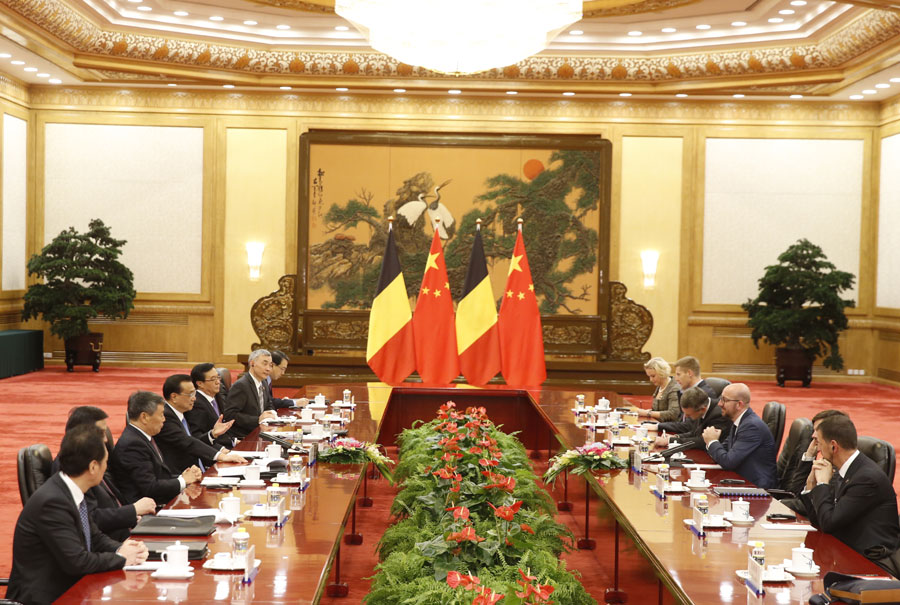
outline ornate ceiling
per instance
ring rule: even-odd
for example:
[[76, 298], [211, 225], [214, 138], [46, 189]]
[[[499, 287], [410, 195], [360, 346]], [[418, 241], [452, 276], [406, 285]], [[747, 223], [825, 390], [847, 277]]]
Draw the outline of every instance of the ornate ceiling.
[[568, 93], [584, 97], [687, 95], [708, 98], [738, 95], [785, 98], [788, 94], [808, 98], [886, 100], [900, 88], [900, 3], [889, 0], [855, 0], [851, 3], [810, 0], [601, 0], [584, 2], [585, 18], [557, 38], [546, 51], [513, 65], [463, 77], [445, 75], [402, 63], [372, 50], [356, 30], [335, 14], [330, 0], [0, 0], [0, 71], [28, 85], [55, 83], [92, 86], [119, 85], [252, 88], [330, 91], [344, 87], [360, 93], [444, 94], [451, 88], [466, 94], [552, 96]]

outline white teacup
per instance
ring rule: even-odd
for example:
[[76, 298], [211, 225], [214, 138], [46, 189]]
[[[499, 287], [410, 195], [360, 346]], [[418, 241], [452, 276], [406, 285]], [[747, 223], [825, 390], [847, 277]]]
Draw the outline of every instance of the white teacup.
[[324, 435], [324, 426], [317, 423], [310, 426], [311, 431], [311, 435], [318, 437]]
[[610, 401], [604, 397], [600, 397], [597, 402], [597, 407], [601, 410], [607, 411], [610, 410]]
[[319, 422], [323, 420], [327, 412], [323, 411], [314, 411], [313, 414], [313, 419]]
[[746, 521], [750, 519], [750, 512], [749, 514], [750, 504], [748, 501], [738, 500], [731, 503], [732, 514], [734, 519], [741, 521]]
[[241, 498], [233, 496], [225, 496], [219, 501], [218, 508], [224, 514], [230, 517], [236, 517], [240, 514], [241, 502]]
[[814, 569], [813, 553], [812, 549], [802, 546], [792, 549], [792, 568], [800, 571]]
[[690, 470], [690, 483], [693, 485], [704, 485], [706, 480], [705, 475], [705, 470], [700, 469]]
[[176, 541], [175, 543], [167, 547], [165, 551], [160, 555], [165, 567], [180, 570], [189, 567], [188, 557], [189, 547], [180, 543], [180, 541]]
[[323, 394], [319, 393], [320, 394], [316, 395], [314, 400], [316, 406], [322, 406], [326, 405], [325, 401], [325, 397]]
[[245, 480], [252, 482], [257, 482], [260, 480], [260, 476], [261, 468], [256, 465], [251, 465], [244, 467], [243, 475]]
[[265, 449], [266, 457], [270, 459], [281, 458], [282, 454], [282, 447], [277, 444], [269, 444]]
[[300, 416], [301, 420], [312, 420], [313, 418], [313, 410], [309, 408], [303, 408], [300, 413]]

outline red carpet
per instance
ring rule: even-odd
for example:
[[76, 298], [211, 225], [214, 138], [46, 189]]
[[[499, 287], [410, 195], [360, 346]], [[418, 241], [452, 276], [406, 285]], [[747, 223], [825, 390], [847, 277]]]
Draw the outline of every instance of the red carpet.
[[[43, 371], [0, 381], [0, 410], [8, 428], [0, 436], [0, 476], [9, 489], [0, 494], [0, 549], [0, 577], [7, 577], [11, 566], [12, 533], [21, 506], [18, 494], [16, 472], [16, 453], [21, 446], [44, 442], [56, 453], [68, 411], [75, 405], [96, 405], [110, 413], [109, 423], [114, 435], [118, 436], [125, 424], [124, 414], [128, 395], [139, 388], [159, 392], [167, 375], [184, 370], [104, 368], [99, 374], [85, 368], [69, 374], [61, 367], [50, 367]], [[851, 415], [860, 433], [885, 439], [900, 447], [887, 419], [900, 412], [900, 388], [870, 384], [819, 384], [809, 389], [794, 387], [782, 389], [769, 382], [749, 382], [753, 397], [752, 407], [759, 412], [768, 400], [778, 400], [787, 405], [787, 426], [798, 416], [810, 417], [820, 410], [830, 408], [842, 409]], [[350, 596], [345, 599], [322, 599], [326, 602], [358, 603], [369, 588], [366, 577], [371, 576], [376, 562], [374, 548], [381, 534], [390, 522], [388, 511], [396, 490], [381, 479], [369, 482], [369, 494], [375, 501], [373, 508], [359, 508], [357, 522], [365, 541], [359, 546], [342, 546], [342, 580], [350, 584]], [[585, 587], [601, 602], [604, 590], [611, 585], [612, 522], [600, 508], [591, 521], [591, 534], [598, 539], [598, 550], [574, 552], [566, 556], [569, 566], [582, 571]], [[647, 594], [629, 594], [629, 601], [635, 603], [656, 602], [656, 582], [646, 582], [650, 570], [636, 552], [623, 558], [620, 576], [625, 582], [628, 578], [644, 578]], [[579, 536], [584, 532], [583, 482], [571, 481], [569, 498], [576, 505], [573, 513], [561, 513], [559, 518]], [[643, 406], [648, 405], [649, 397], [633, 397], [632, 401]], [[536, 461], [536, 471], [543, 471], [547, 461]], [[289, 395], [294, 389], [278, 389], [282, 395]], [[900, 490], [899, 478], [895, 482], [895, 490]]]

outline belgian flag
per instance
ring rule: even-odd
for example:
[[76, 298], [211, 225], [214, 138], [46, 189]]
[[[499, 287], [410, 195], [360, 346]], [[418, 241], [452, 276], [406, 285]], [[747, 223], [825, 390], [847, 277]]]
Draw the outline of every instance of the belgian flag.
[[369, 366], [382, 381], [389, 384], [399, 384], [415, 371], [415, 354], [411, 311], [392, 228], [389, 227], [389, 233], [384, 255], [380, 277], [370, 313], [366, 358]]
[[487, 269], [479, 219], [465, 280], [463, 295], [457, 307], [456, 318], [456, 331], [460, 370], [469, 384], [484, 385], [501, 370], [497, 309]]

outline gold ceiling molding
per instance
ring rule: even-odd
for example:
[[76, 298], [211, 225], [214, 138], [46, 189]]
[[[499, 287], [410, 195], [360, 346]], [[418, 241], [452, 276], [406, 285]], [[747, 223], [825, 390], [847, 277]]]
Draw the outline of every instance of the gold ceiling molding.
[[12, 79], [0, 73], [0, 97], [26, 106], [30, 101], [29, 89], [22, 83]]
[[[460, 82], [459, 78], [404, 64], [378, 52], [304, 51], [250, 47], [172, 38], [157, 35], [101, 29], [61, 0], [0, 0], [23, 17], [76, 49], [75, 65], [134, 72], [157, 73], [164, 66], [178, 66], [203, 69], [203, 78], [209, 79], [211, 70], [257, 75], [300, 76], [339, 76], [350, 80], [382, 78], [427, 80], [435, 84], [451, 81]], [[771, 75], [786, 76], [837, 68], [900, 35], [900, 14], [888, 11], [870, 10], [818, 43], [693, 53], [634, 56], [533, 56], [514, 65], [466, 76], [468, 82], [488, 81], [575, 82], [667, 82], [710, 81]], [[101, 57], [107, 59], [101, 66], [96, 60]]]
[[95, 87], [71, 88], [41, 86], [31, 89], [31, 108], [37, 110], [129, 111], [163, 113], [176, 112], [180, 115], [187, 113], [280, 116], [307, 120], [336, 118], [358, 120], [396, 121], [397, 125], [411, 121], [439, 123], [454, 129], [465, 129], [466, 121], [495, 123], [503, 130], [515, 129], [516, 122], [553, 124], [553, 128], [575, 128], [583, 131], [585, 125], [615, 121], [621, 123], [677, 123], [770, 124], [774, 121], [799, 125], [817, 126], [824, 122], [851, 126], [872, 126], [879, 120], [879, 108], [875, 103], [781, 102], [743, 100], [739, 102], [636, 100], [593, 100], [589, 101], [510, 99], [376, 96], [372, 95], [303, 95], [291, 93], [194, 91], [185, 90], [141, 89], [127, 90]]
[[334, 0], [248, 0], [256, 4], [280, 8], [292, 9], [307, 12], [334, 14]]

